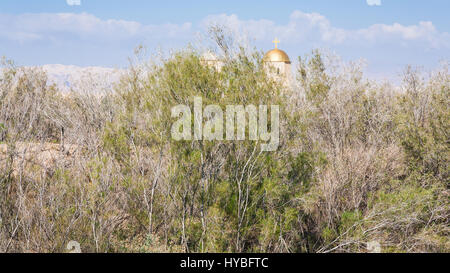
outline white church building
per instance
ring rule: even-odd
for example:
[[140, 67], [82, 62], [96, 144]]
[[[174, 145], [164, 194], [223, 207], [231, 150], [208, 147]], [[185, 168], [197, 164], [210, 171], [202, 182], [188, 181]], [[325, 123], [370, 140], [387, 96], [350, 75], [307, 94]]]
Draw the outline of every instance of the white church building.
[[278, 49], [278, 43], [281, 43], [277, 38], [272, 42], [275, 44], [275, 48], [267, 52], [262, 60], [265, 64], [267, 71], [274, 79], [279, 80], [288, 85], [292, 83], [293, 78], [292, 77], [292, 71], [291, 62], [289, 57], [285, 51]]
[[[278, 48], [278, 43], [281, 43], [277, 38], [272, 42], [275, 44], [275, 48], [269, 51], [264, 55], [263, 60], [267, 73], [272, 76], [274, 80], [279, 80], [288, 86], [289, 86], [293, 83], [291, 62], [289, 57], [286, 52]], [[223, 61], [219, 59], [216, 55], [208, 51], [204, 53], [201, 57], [203, 63], [220, 71], [223, 65]]]

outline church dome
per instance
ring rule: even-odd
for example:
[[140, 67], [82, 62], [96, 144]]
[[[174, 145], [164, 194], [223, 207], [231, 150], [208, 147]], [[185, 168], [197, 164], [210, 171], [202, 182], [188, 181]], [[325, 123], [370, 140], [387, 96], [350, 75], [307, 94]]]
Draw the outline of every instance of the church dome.
[[266, 62], [283, 62], [288, 64], [292, 63], [291, 62], [287, 54], [282, 50], [277, 49], [273, 49], [266, 53], [263, 59], [265, 63]]

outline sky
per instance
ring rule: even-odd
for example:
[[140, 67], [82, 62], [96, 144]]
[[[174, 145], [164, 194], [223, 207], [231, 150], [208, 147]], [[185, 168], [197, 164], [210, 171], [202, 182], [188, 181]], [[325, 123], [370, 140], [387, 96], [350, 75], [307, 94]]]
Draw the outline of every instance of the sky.
[[431, 70], [450, 58], [450, 1], [446, 0], [279, 0], [229, 0], [225, 1], [203, 0], [174, 0], [158, 1], [136, 0], [1, 0], [0, 5], [0, 56], [6, 56], [20, 65], [63, 64], [67, 65], [88, 66], [126, 67], [136, 45], [143, 44], [149, 51], [179, 49], [190, 43], [200, 43], [211, 23], [225, 26], [240, 39], [264, 52], [273, 48], [272, 40], [276, 37], [281, 41], [279, 47], [287, 52], [293, 60], [310, 52], [316, 47], [334, 52], [346, 60], [366, 59], [368, 73], [376, 76], [389, 78], [399, 73], [409, 64]]

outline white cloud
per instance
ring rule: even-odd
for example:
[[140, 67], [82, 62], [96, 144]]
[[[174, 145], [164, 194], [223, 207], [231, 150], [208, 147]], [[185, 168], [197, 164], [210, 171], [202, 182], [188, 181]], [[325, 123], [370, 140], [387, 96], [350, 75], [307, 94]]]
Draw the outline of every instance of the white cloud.
[[450, 48], [450, 34], [439, 32], [432, 23], [427, 21], [412, 25], [404, 25], [396, 23], [390, 25], [382, 24], [375, 24], [366, 28], [356, 29], [347, 29], [335, 27], [325, 16], [317, 13], [306, 13], [299, 11], [294, 11], [286, 24], [278, 24], [270, 20], [242, 20], [236, 15], [221, 14], [208, 16], [198, 25], [193, 25], [189, 22], [182, 24], [171, 24], [145, 25], [135, 21], [119, 20], [103, 20], [93, 15], [85, 13], [51, 13], [8, 15], [4, 14], [0, 18], [0, 39], [10, 40], [22, 43], [37, 41], [62, 42], [67, 40], [91, 43], [116, 41], [143, 42], [148, 41], [164, 43], [171, 40], [182, 41], [193, 41], [196, 31], [205, 31], [208, 25], [216, 23], [226, 26], [239, 37], [249, 38], [256, 41], [271, 41], [275, 37], [279, 37], [283, 44], [297, 45], [302, 44], [308, 44], [312, 46], [359, 45], [366, 47], [381, 44], [395, 44], [407, 46], [417, 43], [428, 48]]
[[382, 2], [381, 4], [381, 0], [367, 0], [367, 4], [370, 6], [381, 6]]
[[148, 37], [159, 38], [167, 38], [180, 36], [191, 31], [191, 23], [179, 24], [144, 25], [138, 22], [122, 20], [103, 20], [93, 15], [85, 13], [76, 14], [74, 13], [41, 13], [39, 14], [3, 15], [0, 18], [0, 38], [18, 41], [22, 43], [37, 40], [79, 40], [92, 42], [101, 41], [115, 41], [135, 39], [143, 39]]
[[81, 0], [66, 0], [66, 3], [70, 6], [80, 6], [81, 4]]
[[432, 22], [420, 22], [415, 25], [411, 25], [407, 26], [396, 23], [391, 25], [381, 24], [375, 24], [366, 28], [356, 29], [346, 29], [334, 27], [326, 17], [317, 13], [306, 13], [299, 11], [294, 11], [291, 15], [288, 23], [284, 25], [277, 25], [275, 22], [267, 20], [241, 20], [235, 15], [228, 15], [224, 14], [209, 16], [203, 21], [203, 28], [212, 23], [223, 25], [229, 28], [237, 35], [244, 34], [256, 40], [269, 41], [275, 37], [279, 37], [283, 43], [293, 45], [306, 43], [323, 46], [344, 45], [360, 45], [365, 47], [372, 46], [379, 44], [395, 44], [408, 46], [418, 43], [428, 48], [450, 48], [450, 43], [449, 34], [438, 32]]

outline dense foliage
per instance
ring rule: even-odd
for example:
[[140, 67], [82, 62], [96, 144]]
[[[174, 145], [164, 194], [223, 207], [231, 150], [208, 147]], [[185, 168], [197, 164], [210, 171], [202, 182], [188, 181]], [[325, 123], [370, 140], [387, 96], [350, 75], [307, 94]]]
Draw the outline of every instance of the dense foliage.
[[[64, 252], [69, 241], [79, 241], [84, 252], [367, 252], [368, 242], [378, 242], [385, 252], [450, 252], [449, 205], [449, 87], [448, 65], [423, 80], [421, 72], [406, 68], [401, 90], [388, 84], [366, 80], [358, 63], [343, 64], [318, 51], [300, 58], [294, 86], [286, 86], [268, 77], [259, 52], [249, 53], [240, 47], [233, 52], [220, 38], [225, 66], [219, 70], [205, 64], [197, 50], [182, 50], [156, 62], [142, 62], [132, 65], [114, 89], [100, 95], [76, 90], [66, 95], [47, 83], [46, 75], [38, 69], [17, 67], [4, 60], [0, 89], [0, 252]], [[174, 141], [171, 137], [171, 108], [179, 104], [192, 105], [195, 96], [204, 98], [202, 103], [220, 105], [224, 110], [227, 105], [280, 105], [281, 115], [280, 146], [276, 152], [262, 152], [258, 141]]]

